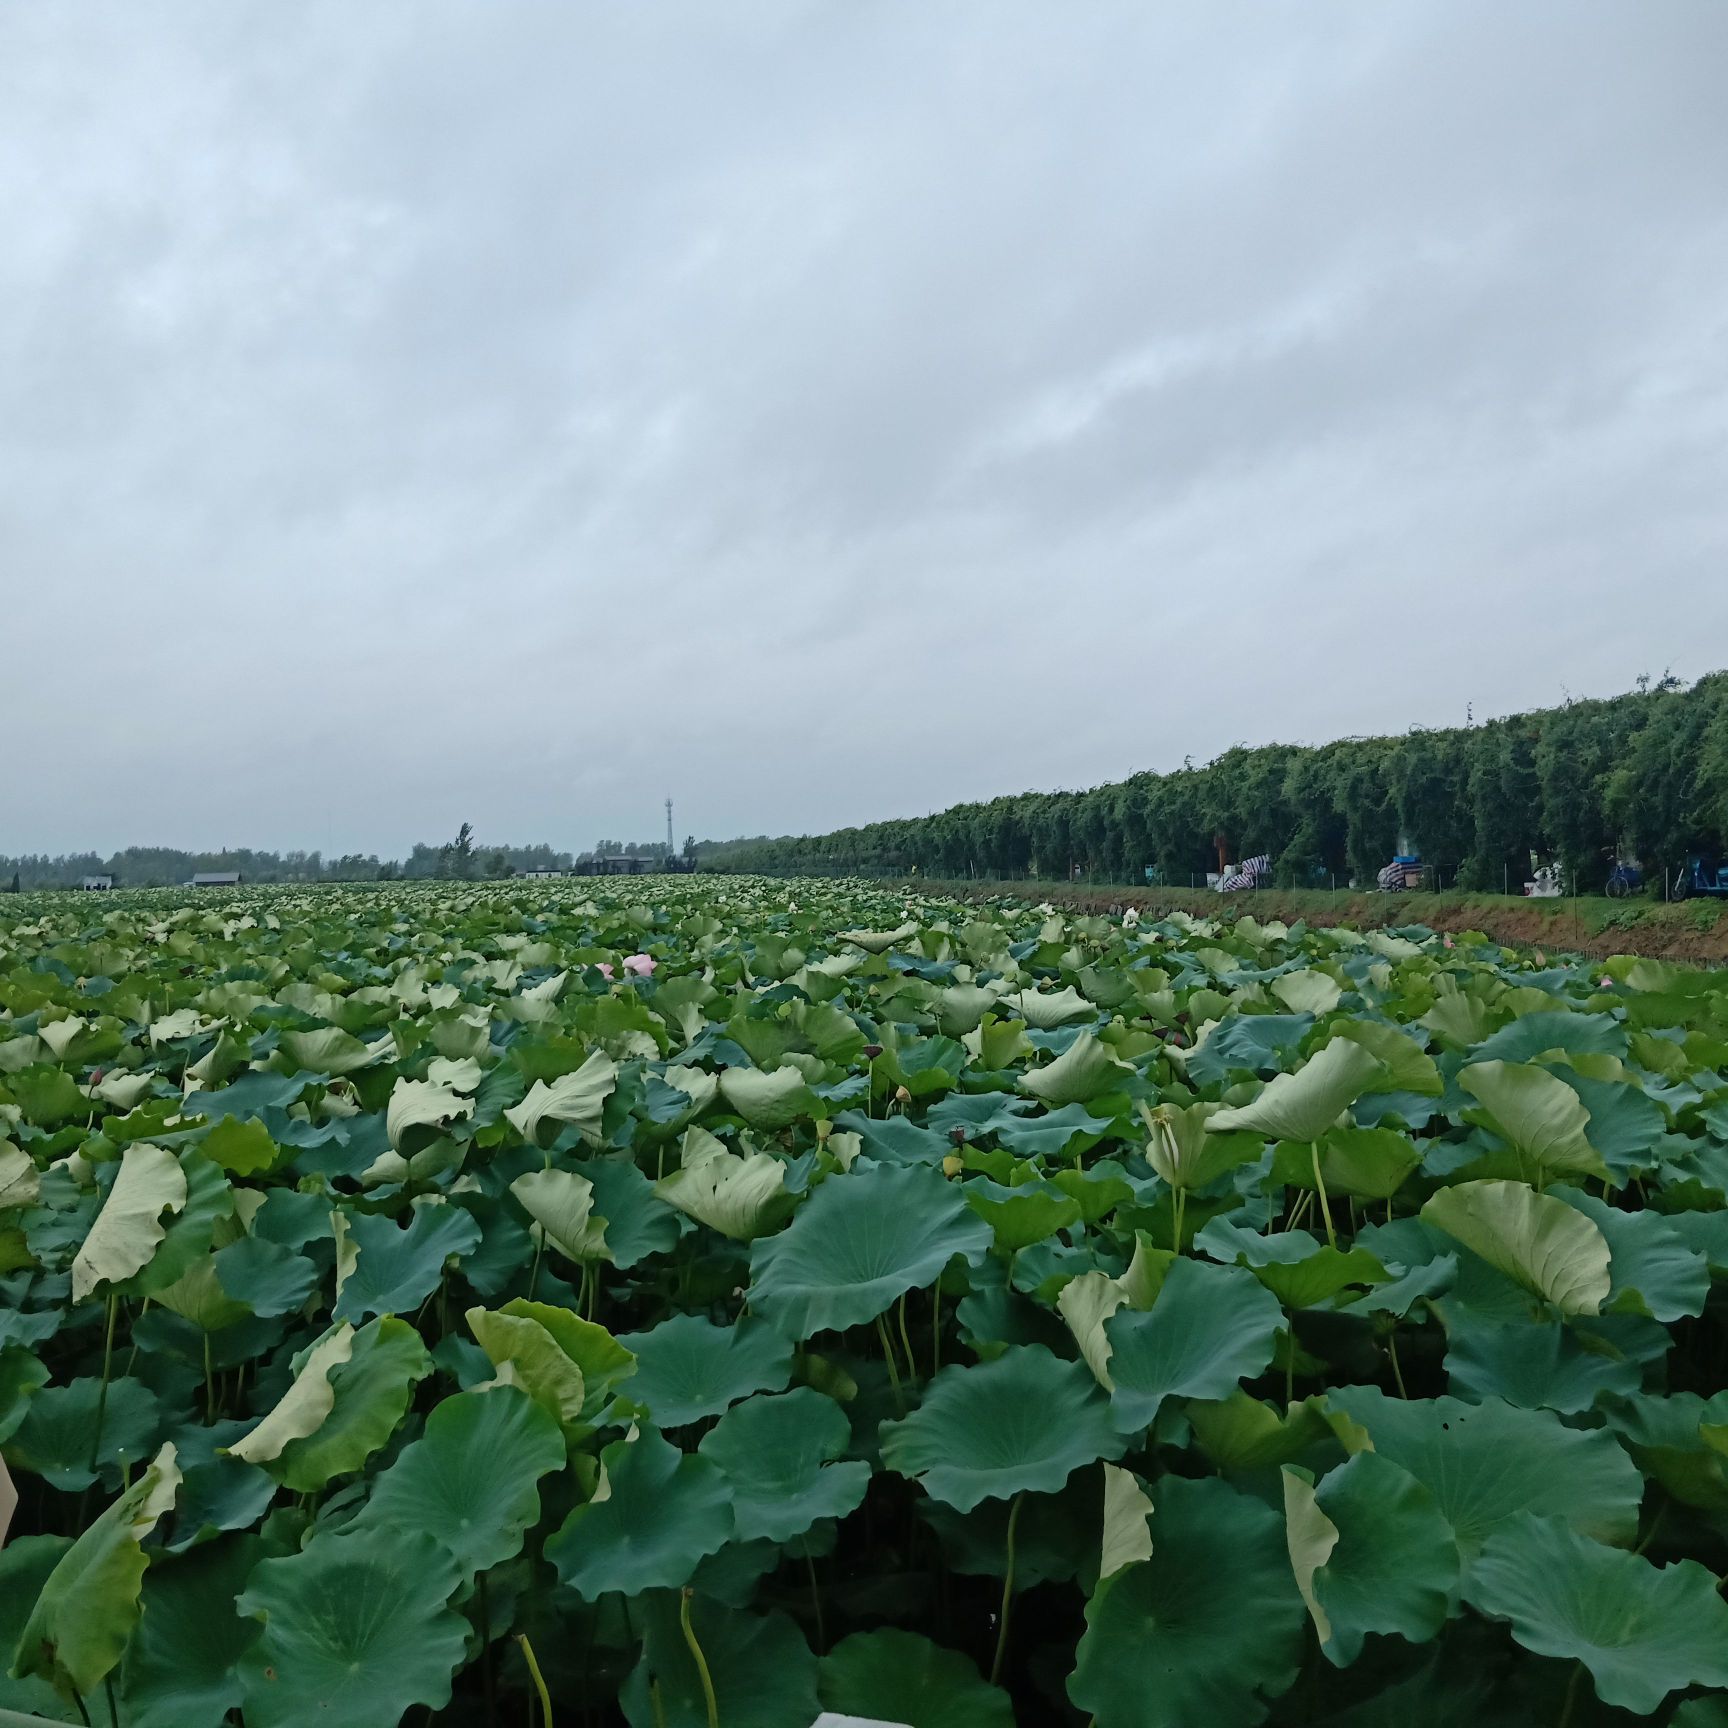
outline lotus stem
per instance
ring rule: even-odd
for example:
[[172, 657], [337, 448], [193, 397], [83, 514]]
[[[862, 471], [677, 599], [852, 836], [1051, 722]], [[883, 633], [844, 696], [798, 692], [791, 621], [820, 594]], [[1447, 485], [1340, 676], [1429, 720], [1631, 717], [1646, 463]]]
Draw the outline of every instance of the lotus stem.
[[114, 1336], [118, 1304], [118, 1297], [110, 1291], [108, 1298], [102, 1371], [88, 1467], [95, 1470], [100, 1451], [105, 1421], [105, 1411], [111, 1372]]
[[932, 1377], [940, 1368], [941, 1318], [940, 1299], [941, 1293], [939, 1280], [931, 1289], [932, 1300], [931, 1336], [932, 1348]]
[[1337, 1244], [1318, 1152], [1317, 1140], [1310, 1145], [1312, 1167], [1329, 1247], [1336, 1249]]
[[1186, 1188], [1181, 1187], [1173, 1189], [1173, 1238], [1172, 1247], [1174, 1252], [1179, 1255], [1182, 1251], [1183, 1228], [1185, 1209]]
[[687, 1586], [682, 1589], [680, 1597], [680, 1624], [686, 1644], [696, 1665], [703, 1693], [708, 1728], [718, 1728], [719, 1716], [717, 1700], [708, 1664], [691, 1624], [690, 1605], [694, 1592]]
[[883, 1351], [897, 1407], [901, 1415], [905, 1414], [906, 1407], [902, 1385], [894, 1353], [883, 1317], [878, 1314], [875, 1324]]
[[1561, 1713], [1556, 1728], [1567, 1728], [1571, 1721], [1576, 1701], [1580, 1681], [1585, 1669], [1582, 1660], [1574, 1663], [1564, 1696]]
[[806, 1546], [805, 1556], [807, 1567], [816, 1627], [818, 1647], [819, 1651], [825, 1651], [827, 1646], [824, 1616], [818, 1579], [813, 1558]]
[[546, 1684], [528, 1635], [524, 1633], [517, 1633], [516, 1640], [521, 1649], [539, 1699], [543, 1728], [552, 1728], [553, 1720], [550, 1700]]
[[1400, 1398], [1408, 1400], [1409, 1395], [1402, 1374], [1396, 1343], [1396, 1325], [1388, 1334], [1387, 1341], [1389, 1360]]
[[907, 1294], [903, 1293], [899, 1301], [897, 1311], [899, 1333], [905, 1354], [908, 1378], [916, 1379], [916, 1364], [907, 1324]]
[[999, 1618], [998, 1636], [990, 1676], [991, 1685], [998, 1684], [1005, 1659], [1009, 1638], [1015, 1568], [1017, 1522], [1024, 1496], [1023, 1490], [1014, 1497], [1008, 1517], [1006, 1536], [1006, 1566]]

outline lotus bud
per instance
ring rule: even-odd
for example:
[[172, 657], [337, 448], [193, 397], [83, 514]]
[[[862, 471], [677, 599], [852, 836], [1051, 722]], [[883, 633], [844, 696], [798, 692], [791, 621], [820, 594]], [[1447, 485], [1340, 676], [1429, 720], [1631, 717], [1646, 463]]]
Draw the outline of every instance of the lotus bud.
[[867, 1044], [863, 1049], [862, 1054], [872, 1062], [883, 1054], [883, 1047], [878, 1044]]
[[816, 1127], [816, 1135], [818, 1144], [826, 1144], [832, 1132], [832, 1122], [827, 1118], [817, 1120]]
[[943, 1157], [943, 1172], [946, 1177], [953, 1178], [960, 1176], [964, 1169], [964, 1161], [958, 1154], [950, 1154]]
[[964, 1146], [967, 1142], [967, 1131], [963, 1125], [954, 1125], [949, 1132], [951, 1141], [957, 1147]]
[[896, 1102], [902, 1106], [909, 1105], [912, 1096], [908, 1088], [904, 1085], [900, 1085], [896, 1090], [894, 1096]]

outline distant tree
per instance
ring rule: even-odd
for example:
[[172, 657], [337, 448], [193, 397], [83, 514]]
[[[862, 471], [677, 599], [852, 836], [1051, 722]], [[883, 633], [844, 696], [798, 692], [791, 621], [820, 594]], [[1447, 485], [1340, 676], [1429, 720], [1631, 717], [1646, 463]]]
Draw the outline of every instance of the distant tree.
[[503, 850], [495, 849], [487, 854], [485, 861], [485, 874], [488, 878], [495, 879], [505, 878], [514, 874], [514, 869]]

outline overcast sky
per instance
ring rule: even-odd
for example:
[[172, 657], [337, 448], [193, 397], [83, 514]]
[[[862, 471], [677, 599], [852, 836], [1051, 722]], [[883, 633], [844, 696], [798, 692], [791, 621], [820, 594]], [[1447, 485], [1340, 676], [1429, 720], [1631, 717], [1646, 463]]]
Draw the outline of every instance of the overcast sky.
[[1446, 724], [1728, 665], [1728, 7], [1711, 0], [1293, 6], [747, 4], [64, 4], [0, 11], [0, 852], [167, 843], [398, 851], [471, 820], [489, 840], [650, 838], [674, 796], [680, 836], [803, 831], [1205, 759], [1228, 745]]

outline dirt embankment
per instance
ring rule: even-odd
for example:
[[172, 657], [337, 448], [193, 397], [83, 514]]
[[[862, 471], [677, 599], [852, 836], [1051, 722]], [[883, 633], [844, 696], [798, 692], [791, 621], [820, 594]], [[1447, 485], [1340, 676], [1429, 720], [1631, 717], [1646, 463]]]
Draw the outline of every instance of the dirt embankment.
[[920, 881], [911, 885], [924, 891], [980, 899], [1007, 894], [1087, 912], [1119, 912], [1131, 904], [1151, 918], [1179, 909], [1196, 916], [1220, 913], [1251, 913], [1258, 918], [1371, 928], [1418, 924], [1443, 932], [1478, 931], [1501, 943], [1604, 957], [1622, 952], [1701, 965], [1728, 963], [1728, 901], [1619, 901], [1593, 896], [1545, 900], [1491, 895], [1339, 892], [1263, 889], [1221, 896], [1212, 891], [1079, 883]]

